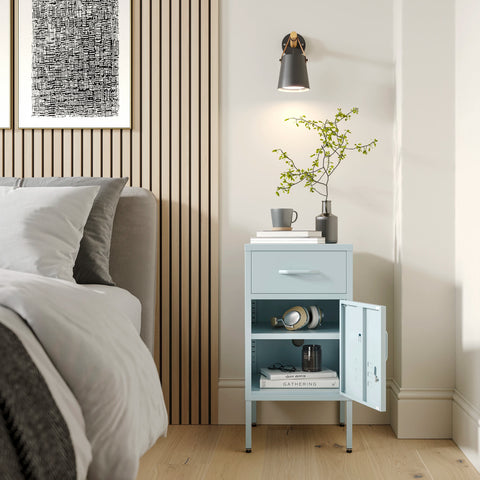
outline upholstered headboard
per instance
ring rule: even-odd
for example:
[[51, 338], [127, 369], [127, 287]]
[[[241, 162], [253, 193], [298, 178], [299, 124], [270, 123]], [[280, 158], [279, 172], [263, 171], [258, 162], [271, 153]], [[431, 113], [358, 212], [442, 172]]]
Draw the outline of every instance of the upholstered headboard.
[[157, 203], [153, 194], [146, 189], [134, 187], [125, 187], [117, 207], [113, 229], [110, 258], [110, 271], [113, 279], [118, 286], [129, 291], [139, 299], [142, 305], [141, 337], [153, 355], [155, 327], [155, 306], [157, 242]]

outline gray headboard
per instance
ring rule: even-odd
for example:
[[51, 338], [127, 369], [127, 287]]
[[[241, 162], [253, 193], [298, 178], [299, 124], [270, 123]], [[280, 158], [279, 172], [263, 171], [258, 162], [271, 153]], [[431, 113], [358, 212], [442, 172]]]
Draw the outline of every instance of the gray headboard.
[[113, 229], [110, 258], [110, 271], [113, 279], [118, 286], [127, 290], [137, 297], [142, 305], [141, 336], [153, 356], [155, 325], [155, 306], [157, 243], [157, 203], [153, 194], [146, 189], [134, 187], [125, 187], [117, 207]]

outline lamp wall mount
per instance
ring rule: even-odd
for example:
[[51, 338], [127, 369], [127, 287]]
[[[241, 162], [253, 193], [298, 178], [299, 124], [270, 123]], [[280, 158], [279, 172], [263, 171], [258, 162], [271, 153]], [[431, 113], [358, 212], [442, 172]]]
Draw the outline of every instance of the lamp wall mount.
[[293, 31], [285, 36], [282, 41], [282, 55], [288, 53], [292, 53], [293, 48], [300, 48], [303, 54], [305, 54], [304, 50], [306, 45], [304, 38], [299, 34]]

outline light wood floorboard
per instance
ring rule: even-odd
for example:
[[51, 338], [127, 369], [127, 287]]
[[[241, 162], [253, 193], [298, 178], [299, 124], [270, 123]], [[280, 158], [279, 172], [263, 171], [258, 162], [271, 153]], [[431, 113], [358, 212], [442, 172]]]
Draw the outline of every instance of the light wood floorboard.
[[137, 480], [218, 480], [288, 480], [292, 479], [367, 480], [423, 479], [428, 480], [480, 480], [480, 475], [451, 440], [398, 440], [388, 425], [354, 425], [353, 442], [353, 451], [350, 455], [345, 452], [345, 431], [343, 427], [331, 425], [313, 426], [258, 426], [253, 429], [253, 449], [251, 454], [244, 453], [244, 427], [224, 425], [175, 425], [169, 427], [168, 436], [160, 439], [142, 458]]

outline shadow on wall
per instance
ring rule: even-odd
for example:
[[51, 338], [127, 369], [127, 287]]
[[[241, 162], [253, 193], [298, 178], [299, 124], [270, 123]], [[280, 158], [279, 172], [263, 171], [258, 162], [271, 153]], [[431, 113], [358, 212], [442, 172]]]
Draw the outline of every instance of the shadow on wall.
[[314, 56], [317, 61], [325, 60], [330, 57], [333, 58], [353, 62], [357, 62], [363, 64], [369, 64], [374, 66], [388, 69], [392, 69], [394, 63], [369, 57], [354, 55], [338, 51], [327, 49], [321, 41], [312, 37], [307, 37], [308, 45], [307, 57], [310, 55]]
[[353, 284], [354, 300], [369, 303], [385, 305], [393, 312], [394, 265], [393, 261], [368, 253], [358, 252], [357, 254], [354, 249], [353, 258]]
[[[337, 97], [339, 91], [349, 92], [345, 98], [362, 98], [362, 105], [369, 105], [369, 110], [375, 111], [377, 121], [391, 122], [394, 115], [394, 107], [395, 89], [392, 83], [385, 79], [392, 75], [395, 67], [393, 62], [371, 57], [356, 55], [326, 48], [323, 42], [316, 38], [307, 36], [307, 57], [317, 64], [320, 74], [322, 91], [326, 93], [325, 99]], [[362, 85], [369, 84], [370, 88], [366, 90]], [[379, 73], [372, 76], [372, 71]], [[352, 77], [357, 80], [352, 83]]]

